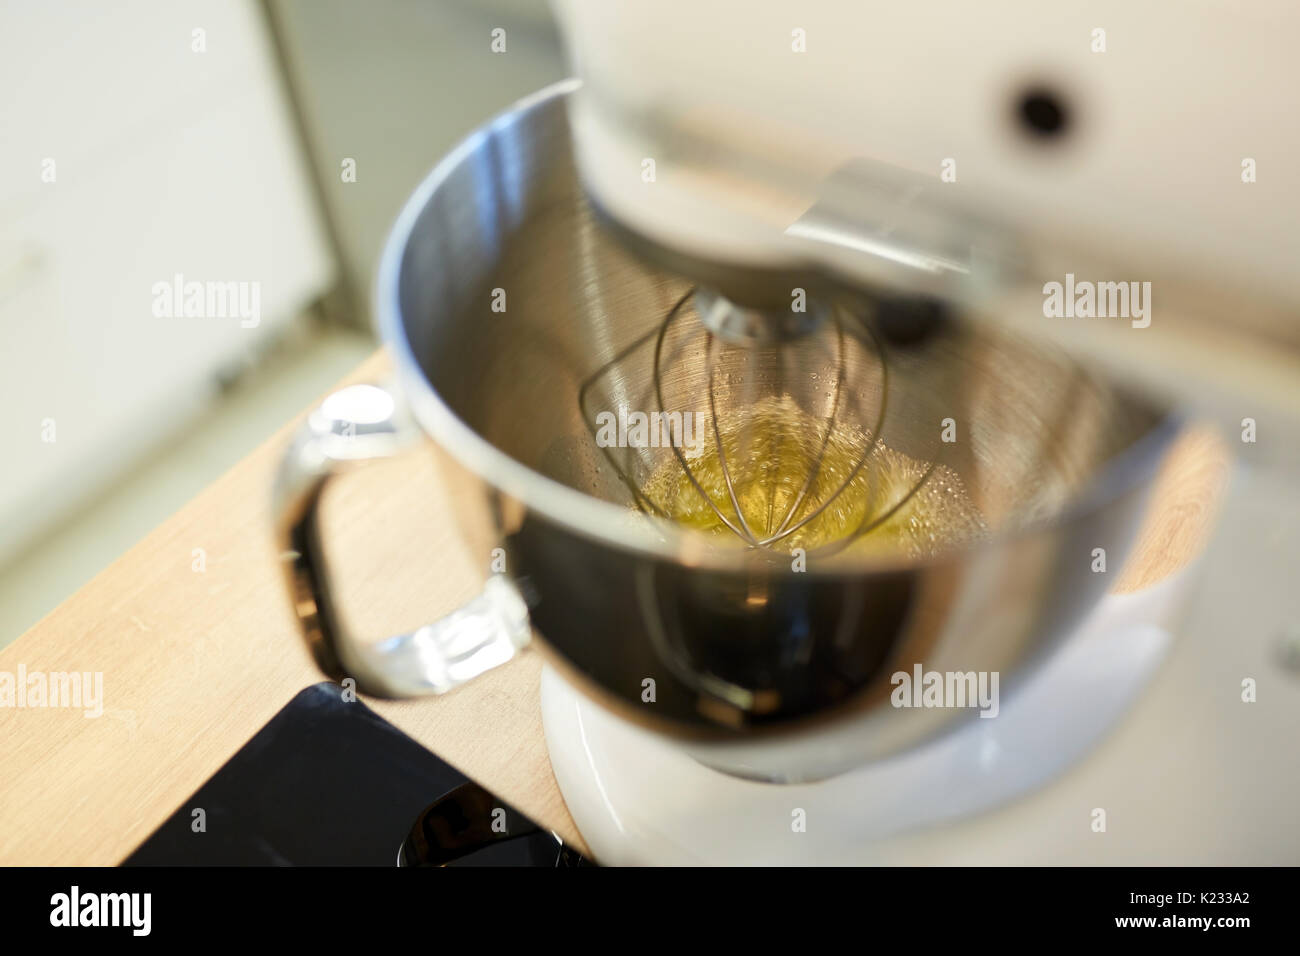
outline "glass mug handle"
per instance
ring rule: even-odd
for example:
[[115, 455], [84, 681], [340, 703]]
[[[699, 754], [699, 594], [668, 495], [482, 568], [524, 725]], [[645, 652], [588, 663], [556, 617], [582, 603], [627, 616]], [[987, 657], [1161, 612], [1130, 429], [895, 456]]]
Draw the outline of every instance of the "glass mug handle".
[[366, 461], [390, 457], [424, 439], [397, 388], [355, 384], [331, 394], [311, 413], [296, 434], [281, 463], [274, 490], [274, 519], [292, 601], [306, 640], [320, 669], [333, 679], [354, 678], [358, 690], [371, 696], [391, 698], [442, 694], [507, 661], [528, 643], [531, 633], [526, 603], [505, 575], [491, 575], [479, 596], [432, 624], [376, 643], [361, 642], [345, 628], [333, 601], [333, 586], [321, 541], [318, 512], [325, 485], [335, 474]]

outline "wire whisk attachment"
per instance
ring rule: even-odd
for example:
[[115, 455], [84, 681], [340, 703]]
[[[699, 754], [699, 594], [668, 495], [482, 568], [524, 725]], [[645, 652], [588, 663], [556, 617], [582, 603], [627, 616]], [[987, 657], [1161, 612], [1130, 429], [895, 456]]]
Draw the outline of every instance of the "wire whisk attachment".
[[882, 442], [889, 411], [890, 369], [884, 344], [868, 323], [836, 305], [799, 335], [736, 343], [714, 333], [700, 310], [717, 311], [717, 299], [691, 289], [659, 322], [582, 382], [578, 397], [583, 419], [630, 494], [632, 503], [648, 516], [691, 527], [753, 549], [826, 555], [861, 546], [879, 530], [881, 545], [913, 542], [924, 516], [913, 514], [919, 495], [941, 466], [899, 454]]

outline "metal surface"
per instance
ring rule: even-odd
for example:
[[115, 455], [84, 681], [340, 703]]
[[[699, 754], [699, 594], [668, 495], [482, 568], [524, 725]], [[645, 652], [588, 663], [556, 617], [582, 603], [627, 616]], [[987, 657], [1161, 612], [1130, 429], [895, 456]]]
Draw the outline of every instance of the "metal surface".
[[375, 644], [353, 635], [338, 615], [317, 520], [322, 494], [329, 479], [350, 464], [391, 456], [419, 437], [400, 396], [374, 385], [356, 385], [334, 393], [306, 420], [282, 462], [274, 494], [274, 509], [290, 593], [305, 637], [321, 670], [337, 680], [352, 678], [362, 692], [385, 698], [444, 693], [513, 657], [530, 639], [527, 610], [513, 586], [505, 578], [491, 577], [478, 597], [437, 622]]
[[[880, 492], [868, 463], [879, 449], [889, 389], [884, 343], [862, 318], [819, 304], [807, 312], [766, 313], [725, 333], [717, 316], [745, 312], [716, 294], [694, 289], [676, 303], [661, 323], [587, 378], [579, 388], [578, 403], [599, 444], [594, 404], [633, 383], [654, 414], [671, 416], [670, 421], [699, 422], [704, 443], [716, 451], [725, 491], [706, 489], [679, 441], [657, 457], [672, 460], [719, 522], [749, 547], [790, 551], [789, 538], [821, 517], [841, 495]], [[755, 435], [751, 422], [732, 443], [737, 458], [728, 455], [719, 424], [721, 417], [750, 418], [758, 401], [795, 395], [798, 405], [812, 407], [816, 416], [779, 422], [775, 434]], [[636, 507], [656, 519], [673, 518], [645, 487], [646, 473], [659, 470], [644, 448], [631, 448], [624, 455], [606, 447], [601, 450], [632, 493]], [[933, 463], [909, 489], [895, 496], [880, 494], [881, 500], [864, 510], [860, 522], [812, 552], [817, 559], [836, 553], [860, 536], [889, 521], [934, 472]], [[828, 489], [814, 490], [835, 429], [846, 430], [858, 440], [852, 467]], [[764, 495], [774, 506], [779, 498], [787, 502], [761, 525], [748, 518], [738, 499], [737, 486], [766, 485]], [[786, 454], [783, 461], [753, 460], [757, 441], [792, 449], [806, 443], [815, 449], [809, 456]], [[793, 495], [783, 486], [793, 478], [799, 483]], [[648, 377], [652, 385], [647, 394], [640, 386]]]
[[787, 302], [781, 307], [770, 309], [758, 309], [737, 305], [716, 292], [697, 287], [692, 295], [701, 325], [722, 340], [757, 347], [786, 342], [814, 332], [826, 321], [829, 310], [815, 300], [802, 310], [796, 311]]
[[[582, 381], [658, 324], [689, 287], [681, 278], [649, 268], [599, 228], [585, 200], [571, 162], [565, 105], [574, 83], [543, 90], [468, 138], [420, 186], [394, 227], [381, 267], [377, 304], [383, 338], [396, 359], [402, 387], [421, 426], [482, 489], [481, 500], [458, 516], [476, 550], [504, 543], [509, 573], [518, 584], [547, 657], [588, 693], [624, 715], [670, 735], [729, 742], [716, 765], [739, 775], [753, 772], [744, 750], [779, 735], [796, 736], [833, 720], [859, 727], [836, 752], [782, 768], [781, 779], [810, 779], [904, 749], [969, 714], [961, 710], [897, 710], [888, 706], [891, 673], [920, 664], [929, 669], [999, 671], [1006, 689], [1060, 642], [1109, 585], [1110, 577], [1090, 570], [1094, 548], [1105, 548], [1116, 573], [1141, 515], [1148, 484], [1179, 424], [1160, 409], [1090, 377], [1056, 353], [953, 322], [925, 341], [923, 357], [898, 349], [885, 440], [902, 451], [931, 447], [944, 417], [958, 421], [960, 437], [945, 461], [968, 485], [992, 532], [979, 546], [924, 560], [886, 560], [841, 554], [794, 572], [786, 556], [712, 546], [699, 532], [653, 525], [634, 512], [632, 494], [593, 442], [575, 398]], [[633, 402], [640, 382], [622, 382], [609, 395]]]

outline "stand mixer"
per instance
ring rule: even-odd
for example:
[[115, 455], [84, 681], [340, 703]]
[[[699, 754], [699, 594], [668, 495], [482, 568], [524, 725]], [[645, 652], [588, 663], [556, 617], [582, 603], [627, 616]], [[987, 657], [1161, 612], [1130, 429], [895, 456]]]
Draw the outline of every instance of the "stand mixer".
[[[400, 386], [333, 395], [294, 443], [280, 478], [277, 507], [294, 603], [320, 667], [378, 696], [444, 693], [532, 644], [547, 657], [542, 716], [559, 786], [597, 858], [611, 862], [801, 862], [873, 858], [883, 838], [999, 805], [1069, 765], [1118, 719], [1153, 674], [1190, 576], [1181, 572], [1132, 594], [1107, 594], [1146, 513], [1157, 474], [1193, 415], [1257, 422], [1271, 436], [1260, 456], [1286, 464], [1300, 430], [1300, 287], [1294, 282], [1296, 187], [1284, 178], [1247, 185], [1215, 146], [1247, 131], [1256, 157], [1290, 155], [1295, 131], [1260, 118], [1295, 112], [1285, 31], [1263, 29], [1260, 11], [1216, 15], [1213, 31], [1115, 4], [1103, 7], [1114, 51], [1090, 53], [1091, 28], [1020, 2], [995, 6], [748, 3], [740, 7], [560, 0], [555, 6], [578, 79], [535, 94], [469, 138], [428, 177], [396, 224], [381, 266], [377, 308]], [[357, 639], [336, 615], [314, 516], [326, 479], [349, 462], [389, 454], [423, 435], [435, 439], [447, 467], [483, 492], [459, 516], [475, 554], [505, 556], [479, 598], [446, 619], [375, 644]], [[965, 705], [910, 708], [894, 691], [912, 672], [999, 678], [1004, 702], [982, 721]], [[1154, 291], [1110, 317], [1051, 318], [1048, 286], [1079, 278], [1111, 296], [1133, 279]], [[834, 838], [788, 843], [792, 809], [835, 818]], [[1133, 124], [1158, 116], [1159, 128], [1143, 157], [1131, 151]], [[1195, 95], [1241, 107], [1180, 121]], [[662, 441], [623, 425], [641, 414]], [[938, 534], [930, 519], [961, 514]]]
[[[1276, 119], [1294, 114], [1300, 100], [1286, 35], [1295, 11], [1272, 2], [1234, 13], [1213, 2], [1197, 2], [1178, 11], [1101, 1], [1079, 11], [1045, 11], [1025, 0], [973, 5], [939, 1], [900, 5], [832, 2], [693, 5], [557, 0], [554, 6], [575, 72], [583, 81], [572, 116], [576, 159], [589, 198], [638, 253], [693, 278], [776, 326], [789, 314], [791, 289], [845, 284], [892, 305], [901, 297], [912, 312], [945, 308], [1064, 344], [1080, 355], [1212, 413], [1245, 404], [1294, 432], [1300, 364], [1298, 191], [1291, 175], [1258, 176], [1258, 164], [1284, 164], [1298, 148], [1296, 126]], [[1069, 274], [1085, 280], [1149, 280], [1157, 303], [1155, 319], [1140, 328], [1118, 319], [1047, 319], [1043, 310], [1044, 284]], [[710, 322], [725, 332], [725, 310]]]

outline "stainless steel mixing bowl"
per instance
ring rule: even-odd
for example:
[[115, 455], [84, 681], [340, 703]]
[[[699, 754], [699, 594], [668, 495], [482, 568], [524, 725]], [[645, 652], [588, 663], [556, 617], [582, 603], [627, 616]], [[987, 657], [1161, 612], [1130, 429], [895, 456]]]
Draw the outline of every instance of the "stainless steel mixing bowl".
[[[956, 322], [892, 354], [885, 442], [902, 451], [933, 458], [941, 419], [954, 418], [959, 440], [941, 450], [990, 523], [987, 539], [938, 556], [915, 560], [844, 555], [794, 571], [789, 556], [716, 545], [697, 532], [636, 519], [630, 493], [595, 442], [577, 401], [580, 384], [663, 318], [689, 286], [635, 258], [594, 219], [572, 165], [566, 105], [575, 84], [563, 83], [530, 97], [468, 138], [419, 187], [396, 223], [383, 258], [377, 293], [380, 329], [400, 375], [394, 389], [358, 386], [333, 396], [312, 417], [288, 453], [276, 491], [294, 603], [321, 668], [375, 695], [439, 693], [508, 658], [535, 634], [537, 648], [583, 691], [727, 771], [767, 780], [814, 779], [913, 745], [974, 714], [965, 708], [904, 709], [891, 706], [892, 675], [901, 671], [998, 672], [1004, 696], [1064, 639], [1114, 580], [1139, 521], [1149, 485], [1179, 423], [1160, 408], [1086, 374], [1059, 355]], [[322, 485], [342, 463], [391, 453], [423, 435], [433, 438], [447, 466], [468, 472], [481, 490], [476, 507], [461, 514], [464, 533], [487, 569], [493, 547], [505, 549], [505, 573], [488, 578], [483, 595], [443, 622], [374, 644], [345, 632], [334, 611], [315, 521]], [[634, 366], [606, 375], [605, 396], [612, 403], [647, 392]], [[804, 388], [798, 398], [814, 413], [821, 390]], [[1108, 572], [1094, 572], [1096, 548], [1106, 550]], [[858, 387], [881, 390], [880, 378], [864, 374]]]

